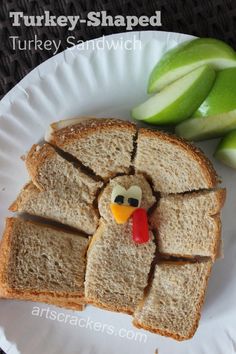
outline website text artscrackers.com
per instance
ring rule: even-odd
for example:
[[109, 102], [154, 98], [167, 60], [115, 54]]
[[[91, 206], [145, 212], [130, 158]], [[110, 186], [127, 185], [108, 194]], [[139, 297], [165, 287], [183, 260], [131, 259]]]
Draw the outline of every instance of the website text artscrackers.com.
[[49, 307], [43, 307], [33, 306], [31, 314], [36, 317], [44, 318], [51, 321], [55, 321], [83, 329], [103, 333], [110, 336], [116, 336], [128, 340], [132, 340], [137, 342], [145, 344], [148, 338], [146, 334], [139, 330], [136, 331], [131, 329], [123, 328], [117, 328], [113, 325], [107, 323], [103, 323], [99, 321], [95, 321], [88, 317], [84, 317], [72, 314], [65, 311], [61, 311], [55, 310]]

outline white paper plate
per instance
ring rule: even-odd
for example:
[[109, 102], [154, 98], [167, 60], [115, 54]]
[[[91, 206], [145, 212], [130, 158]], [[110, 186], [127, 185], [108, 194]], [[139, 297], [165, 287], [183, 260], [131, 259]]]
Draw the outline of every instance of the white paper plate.
[[[145, 98], [148, 75], [156, 62], [164, 52], [179, 43], [190, 38], [190, 36], [173, 33], [151, 31], [128, 33], [106, 37], [107, 43], [115, 40], [119, 41], [121, 36], [124, 40], [136, 38], [142, 46], [137, 45], [135, 50], [129, 51], [121, 48], [115, 50], [69, 49], [45, 62], [30, 73], [3, 98], [0, 105], [0, 229], [2, 233], [5, 216], [9, 215], [7, 208], [28, 178], [21, 157], [29, 149], [32, 144], [42, 139], [46, 129], [51, 122], [80, 115], [114, 116], [129, 119], [130, 109]], [[199, 329], [192, 340], [181, 343], [131, 327], [131, 316], [104, 311], [88, 306], [85, 311], [80, 313], [36, 303], [0, 300], [0, 345], [7, 353], [38, 354], [44, 353], [51, 354], [154, 354], [157, 348], [159, 354], [219, 354], [228, 354], [236, 352], [236, 225], [236, 172], [213, 161], [215, 167], [228, 189], [228, 196], [223, 215], [224, 258], [215, 264], [210, 283]], [[201, 143], [201, 147], [211, 159], [217, 141]], [[31, 315], [35, 306], [42, 310], [41, 316]], [[80, 321], [75, 325], [76, 318]], [[58, 319], [51, 319], [57, 315]]]

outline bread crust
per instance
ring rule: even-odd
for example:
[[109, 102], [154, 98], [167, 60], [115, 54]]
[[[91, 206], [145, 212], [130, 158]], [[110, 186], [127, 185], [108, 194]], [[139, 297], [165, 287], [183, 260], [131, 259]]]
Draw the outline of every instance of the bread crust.
[[134, 309], [128, 308], [124, 307], [126, 308], [120, 307], [110, 306], [103, 304], [100, 302], [94, 299], [85, 297], [87, 298], [85, 298], [86, 303], [94, 306], [99, 308], [114, 312], [123, 313], [131, 315], [134, 313]]
[[[26, 165], [29, 173], [33, 181], [25, 185], [23, 189], [37, 188], [39, 192], [43, 190], [43, 186], [39, 185], [37, 178], [39, 168], [46, 160], [54, 157], [57, 152], [50, 144], [63, 149], [65, 145], [73, 143], [73, 141], [88, 137], [91, 133], [108, 132], [112, 130], [121, 131], [129, 131], [134, 134], [138, 131], [139, 135], [149, 138], [158, 137], [158, 139], [174, 144], [187, 153], [189, 157], [197, 162], [203, 174], [209, 189], [216, 187], [219, 180], [211, 162], [207, 158], [200, 149], [180, 138], [160, 131], [155, 131], [143, 128], [138, 129], [135, 124], [126, 121], [109, 118], [90, 118], [75, 124], [64, 127], [57, 130], [55, 125], [51, 125], [53, 130], [46, 144], [40, 145], [34, 144], [30, 150], [26, 158]], [[8, 288], [4, 279], [4, 274], [6, 265], [9, 260], [11, 245], [11, 230], [14, 222], [14, 218], [8, 218], [6, 227], [0, 247], [0, 296], [7, 298], [36, 301], [44, 302], [50, 304], [77, 310], [83, 310], [85, 302], [97, 307], [112, 311], [125, 313], [131, 315], [135, 312], [133, 308], [108, 305], [91, 298], [85, 298], [83, 293], [69, 294], [65, 292], [58, 292], [19, 290]], [[210, 275], [212, 264], [209, 260], [209, 267], [206, 279], [206, 283], [199, 303], [196, 309], [197, 313], [191, 332], [186, 336], [155, 328], [139, 323], [135, 318], [133, 321], [134, 326], [162, 335], [170, 337], [179, 341], [190, 339], [194, 334], [198, 326], [201, 308], [203, 304], [208, 279]], [[217, 241], [215, 245], [214, 254], [212, 261], [217, 257], [218, 246], [221, 238], [221, 223], [218, 212], [213, 216], [217, 223]], [[221, 189], [218, 196], [219, 210], [223, 207], [226, 196], [226, 189]], [[12, 211], [18, 211], [22, 202], [21, 197], [19, 196], [8, 209]], [[196, 260], [194, 255], [189, 261], [163, 261], [161, 262], [179, 265], [189, 263]], [[90, 250], [96, 237], [99, 237], [100, 227], [91, 239], [88, 251]], [[138, 307], [142, 306], [148, 294], [145, 294]], [[187, 255], [171, 254], [176, 257], [188, 257]], [[63, 228], [53, 227], [55, 229], [63, 232]], [[36, 223], [51, 228], [52, 226]], [[196, 193], [191, 191], [187, 193]], [[35, 222], [27, 221], [34, 224]]]
[[225, 203], [226, 199], [227, 192], [226, 188], [222, 188], [217, 190], [218, 196], [219, 205], [219, 209], [222, 209]]
[[42, 145], [34, 144], [31, 148], [26, 157], [25, 162], [28, 172], [34, 184], [42, 191], [44, 190], [43, 186], [38, 183], [38, 171], [43, 164], [46, 160], [51, 159], [57, 154], [54, 148], [47, 143], [46, 143]]
[[211, 217], [215, 219], [215, 222], [217, 226], [216, 240], [215, 245], [213, 252], [213, 255], [212, 260], [215, 261], [218, 256], [218, 252], [220, 244], [221, 239], [221, 235], [222, 225], [221, 220], [219, 214], [217, 215], [215, 215]]
[[[179, 334], [170, 332], [170, 331], [151, 327], [141, 323], [135, 319], [132, 322], [134, 326], [138, 328], [147, 330], [156, 334], [158, 334], [162, 336], [170, 337], [178, 341], [181, 341], [191, 339], [194, 335], [198, 327], [199, 322], [201, 315], [201, 310], [204, 303], [207, 286], [208, 282], [211, 272], [213, 264], [213, 262], [209, 260], [204, 263], [208, 263], [208, 267], [207, 272], [205, 278], [205, 284], [198, 303], [196, 309], [196, 313], [195, 322], [194, 322], [191, 330], [187, 336], [183, 336]], [[166, 264], [170, 264], [178, 266], [191, 263], [192, 262], [184, 261], [161, 261], [161, 263]], [[145, 301], [148, 296], [148, 292], [147, 292], [142, 300], [139, 304], [137, 308], [142, 308], [143, 305]], [[195, 262], [198, 263], [200, 262]]]
[[68, 127], [53, 131], [50, 138], [49, 142], [54, 145], [61, 147], [65, 146], [69, 143], [76, 139], [77, 140], [83, 138], [85, 138], [91, 134], [95, 133], [104, 132], [110, 131], [111, 129], [118, 130], [124, 130], [129, 131], [132, 133], [136, 133], [136, 125], [130, 122], [112, 118], [92, 118], [87, 120], [86, 120], [72, 126], [68, 126]]
[[12, 292], [11, 293], [6, 291], [4, 295], [0, 294], [3, 299], [10, 299], [15, 300], [13, 299], [24, 301], [29, 301], [46, 303], [46, 304], [58, 306], [58, 307], [70, 309], [78, 311], [83, 311], [85, 306], [85, 305], [82, 301], [80, 302], [76, 302], [76, 299], [63, 297], [57, 297], [51, 296], [51, 294], [45, 292], [44, 296], [40, 293], [25, 292], [20, 295], [20, 294]]
[[[22, 194], [23, 192], [28, 190], [29, 193], [32, 189], [38, 189], [31, 181], [27, 183], [26, 183], [18, 195], [15, 201], [10, 205], [8, 209], [9, 211], [16, 212], [20, 210], [21, 209], [22, 199]], [[39, 189], [38, 191], [40, 192]]]
[[219, 182], [219, 178], [212, 164], [208, 158], [204, 154], [201, 150], [192, 144], [183, 139], [172, 134], [160, 131], [155, 131], [144, 128], [140, 128], [139, 131], [139, 136], [143, 136], [149, 138], [157, 137], [162, 140], [176, 145], [180, 148], [184, 150], [196, 161], [197, 161], [199, 165], [208, 184], [208, 188], [215, 188]]
[[214, 248], [212, 260], [215, 261], [218, 257], [219, 259], [219, 249], [221, 241], [222, 228], [222, 224], [220, 216], [220, 212], [224, 205], [226, 200], [226, 195], [227, 193], [226, 188], [222, 188], [217, 190], [218, 196], [218, 208], [219, 208], [217, 213], [210, 216], [215, 220], [217, 227], [217, 232], [216, 236], [217, 240]]

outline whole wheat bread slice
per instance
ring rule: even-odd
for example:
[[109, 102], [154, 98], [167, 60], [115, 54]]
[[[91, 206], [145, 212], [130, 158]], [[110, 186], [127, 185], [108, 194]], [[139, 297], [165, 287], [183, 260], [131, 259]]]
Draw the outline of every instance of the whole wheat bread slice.
[[150, 217], [150, 221], [152, 228], [156, 230], [157, 234], [159, 252], [169, 255], [181, 257], [188, 257], [203, 256], [210, 257], [214, 260], [216, 258], [219, 247], [221, 232], [220, 212], [225, 200], [225, 188], [213, 191], [204, 191], [193, 193], [189, 193], [181, 195], [171, 195], [161, 198], [157, 207]]
[[33, 145], [26, 157], [26, 164], [30, 177], [35, 185], [42, 191], [49, 190], [55, 190], [59, 193], [61, 197], [66, 199], [69, 198], [75, 194], [77, 199], [77, 203], [84, 202], [93, 203], [98, 190], [102, 187], [103, 183], [96, 181], [90, 176], [82, 171], [78, 166], [76, 167], [58, 154], [53, 147], [46, 143], [42, 145]]
[[93, 205], [82, 201], [78, 202], [76, 194], [72, 193], [70, 197], [66, 198], [62, 198], [59, 190], [52, 190], [40, 191], [31, 181], [23, 188], [17, 198], [9, 208], [10, 211], [24, 213], [41, 217], [65, 224], [71, 227], [76, 228], [90, 235], [94, 233], [98, 225], [99, 217], [98, 219], [98, 214]]
[[138, 303], [143, 297], [144, 288], [147, 286], [148, 276], [156, 247], [154, 242], [152, 233], [150, 231], [150, 241], [143, 244], [135, 244], [132, 239], [132, 230], [130, 222], [123, 225], [108, 224], [104, 221], [101, 221], [101, 224], [93, 237], [88, 250], [85, 284], [85, 297], [87, 302], [99, 307], [105, 308], [114, 311], [123, 312], [131, 314], [134, 310]]
[[154, 278], [150, 289], [146, 296], [135, 311], [133, 324], [139, 328], [143, 328], [158, 334], [171, 337], [177, 340], [185, 340], [191, 338], [197, 329], [201, 310], [204, 300], [208, 279], [211, 271], [212, 263], [209, 261], [205, 262], [193, 263], [175, 262], [163, 262], [157, 265], [155, 271]]
[[88, 245], [88, 239], [77, 234], [67, 232], [41, 224], [24, 220], [20, 218], [7, 218], [6, 225], [0, 248], [1, 263], [0, 264], [0, 296], [6, 298], [12, 298], [26, 300], [39, 301], [81, 310], [84, 303], [84, 281], [86, 261], [86, 253]]
[[128, 173], [130, 169], [135, 135], [136, 133], [136, 129], [135, 125], [129, 122], [115, 119], [102, 119], [100, 118], [81, 121], [80, 123], [60, 129], [52, 131], [47, 138], [50, 143], [54, 145], [77, 158], [80, 162], [93, 171], [97, 175], [105, 179], [112, 177], [120, 173]]
[[160, 192], [163, 194], [178, 193], [203, 189], [207, 189], [216, 187], [218, 181], [216, 173], [212, 165], [202, 152], [188, 142], [174, 136], [168, 135], [159, 131], [154, 131], [146, 129], [140, 129], [138, 133], [137, 150], [134, 164], [136, 172], [143, 173], [152, 181], [155, 191]]

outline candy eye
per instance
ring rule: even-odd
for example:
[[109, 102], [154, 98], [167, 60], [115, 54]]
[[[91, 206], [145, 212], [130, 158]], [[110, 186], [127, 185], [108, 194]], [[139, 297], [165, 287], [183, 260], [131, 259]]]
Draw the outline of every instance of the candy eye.
[[141, 187], [133, 185], [135, 186], [131, 186], [127, 191], [127, 196], [128, 204], [133, 207], [139, 207], [141, 203], [142, 196], [142, 192]]
[[140, 187], [135, 185], [130, 187], [127, 191], [123, 186], [119, 185], [115, 185], [112, 191], [111, 198], [111, 202], [116, 204], [123, 205], [128, 205], [136, 208], [140, 206], [142, 197], [142, 191]]
[[117, 185], [113, 188], [111, 196], [111, 202], [114, 203], [119, 204], [121, 205], [125, 203], [125, 199], [126, 193], [127, 193], [125, 188], [119, 185]]
[[128, 203], [130, 206], [137, 207], [139, 206], [139, 200], [135, 198], [128, 198]]
[[124, 202], [124, 196], [122, 195], [117, 195], [115, 198], [114, 203], [121, 204], [125, 203]]

